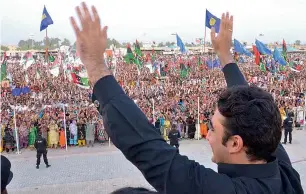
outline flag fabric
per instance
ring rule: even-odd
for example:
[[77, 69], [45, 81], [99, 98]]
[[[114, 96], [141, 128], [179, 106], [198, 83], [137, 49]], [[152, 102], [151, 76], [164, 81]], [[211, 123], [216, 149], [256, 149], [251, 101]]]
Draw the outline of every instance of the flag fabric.
[[260, 54], [256, 46], [254, 44], [253, 47], [253, 52], [255, 56], [255, 63], [256, 65], [260, 65]]
[[55, 61], [55, 57], [51, 55], [49, 55], [49, 60], [50, 62], [54, 62]]
[[181, 63], [180, 66], [180, 77], [183, 78], [187, 78], [188, 74], [188, 68], [186, 67], [187, 66]]
[[179, 34], [176, 34], [177, 44], [177, 45], [180, 49], [181, 54], [182, 53], [185, 53], [186, 51], [184, 44], [181, 39], [178, 35]]
[[206, 15], [205, 26], [210, 29], [213, 27], [215, 28], [216, 33], [219, 33], [220, 28], [221, 20], [212, 14], [206, 9]]
[[235, 52], [251, 57], [252, 56], [251, 52], [246, 49], [238, 40], [234, 39], [234, 48]]
[[128, 44], [127, 47], [127, 53], [124, 58], [125, 62], [128, 64], [130, 64], [134, 62], [135, 60], [135, 58], [130, 46], [130, 44]]
[[207, 62], [208, 69], [210, 69], [219, 68], [221, 65], [219, 60], [217, 59], [211, 60], [213, 59], [208, 59]]
[[82, 77], [74, 73], [71, 73], [72, 82], [76, 84], [78, 84], [76, 85], [82, 88], [87, 89], [89, 89], [90, 88], [88, 78]]
[[283, 39], [282, 49], [283, 47], [282, 52], [282, 54], [286, 62], [287, 60], [288, 62], [287, 58], [287, 48], [285, 40]]
[[264, 63], [260, 63], [260, 70], [264, 72], [266, 72], [266, 67]]
[[45, 30], [48, 26], [53, 24], [53, 21], [48, 12], [45, 6], [44, 7], [42, 15], [41, 23], [40, 27], [40, 31], [41, 31]]
[[266, 47], [263, 43], [257, 40], [255, 42], [257, 48], [260, 53], [260, 54], [267, 55], [272, 55], [272, 54], [271, 50]]
[[274, 60], [280, 64], [283, 65], [287, 65], [287, 62], [286, 61], [281, 54], [279, 50], [275, 47], [274, 49], [273, 56]]
[[7, 60], [6, 51], [4, 54], [4, 58], [1, 65], [1, 76], [0, 74], [1, 78], [0, 76], [0, 81], [4, 81], [2, 80], [6, 79], [7, 75]]
[[140, 48], [139, 42], [136, 40], [135, 47], [135, 52], [137, 56], [142, 57], [143, 55]]

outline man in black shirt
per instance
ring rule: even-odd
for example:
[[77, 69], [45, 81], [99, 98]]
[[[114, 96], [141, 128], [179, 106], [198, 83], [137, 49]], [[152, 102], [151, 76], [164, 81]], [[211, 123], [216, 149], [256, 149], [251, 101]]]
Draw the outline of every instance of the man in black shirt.
[[37, 139], [35, 141], [34, 147], [36, 148], [37, 152], [37, 159], [36, 168], [39, 169], [40, 161], [42, 155], [43, 155], [44, 163], [45, 163], [47, 168], [51, 166], [51, 165], [48, 164], [47, 153], [47, 143], [46, 139], [42, 137], [42, 134], [40, 130], [38, 133]]
[[283, 144], [286, 144], [288, 135], [289, 133], [289, 141], [290, 145], [292, 142], [292, 138], [293, 122], [293, 115], [291, 114], [294, 114], [290, 112], [288, 115], [288, 117], [284, 120], [283, 124], [284, 130], [284, 135], [285, 135]]
[[170, 145], [176, 147], [178, 150], [179, 146], [179, 138], [181, 137], [179, 131], [177, 130], [177, 126], [174, 124], [173, 124], [170, 131], [169, 132], [168, 137], [170, 141]]
[[222, 15], [220, 30], [217, 37], [214, 29], [212, 29], [211, 38], [215, 52], [218, 54], [228, 88], [220, 96], [212, 120], [212, 127], [209, 131], [207, 138], [213, 153], [212, 161], [218, 164], [218, 173], [178, 153], [176, 148], [172, 147], [163, 140], [138, 107], [123, 91], [106, 65], [103, 58], [107, 43], [107, 27], [101, 28], [100, 20], [96, 10], [92, 6], [92, 16], [84, 2], [81, 9], [77, 7], [78, 16], [81, 20], [82, 30], [77, 26], [75, 19], [71, 17], [71, 22], [77, 37], [77, 43], [80, 57], [87, 70], [89, 79], [94, 86], [93, 93], [93, 101], [98, 100], [101, 105], [99, 111], [103, 117], [106, 130], [116, 147], [120, 149], [127, 159], [139, 169], [150, 184], [160, 193], [175, 194], [186, 194], [209, 193], [226, 194], [230, 193], [243, 194], [273, 193], [277, 194], [281, 193], [292, 194], [297, 193], [302, 194], [303, 190], [299, 175], [292, 166], [289, 157], [280, 143], [281, 135], [281, 119], [279, 110], [273, 99], [272, 95], [257, 87], [249, 87], [238, 67], [234, 62], [231, 52], [232, 43], [233, 19], [228, 13]]

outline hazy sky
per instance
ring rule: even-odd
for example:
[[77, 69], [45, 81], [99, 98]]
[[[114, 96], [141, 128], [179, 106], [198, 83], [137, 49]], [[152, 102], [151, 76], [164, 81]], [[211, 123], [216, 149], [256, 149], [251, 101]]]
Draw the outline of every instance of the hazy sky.
[[[140, 41], [175, 41], [175, 37], [170, 34], [177, 32], [184, 42], [194, 42], [195, 38], [204, 37], [205, 23], [205, 9], [207, 8], [212, 13], [219, 17], [224, 11], [230, 11], [234, 16], [234, 37], [240, 41], [255, 42], [255, 37], [264, 42], [268, 42], [281, 41], [283, 37], [289, 43], [299, 39], [306, 44], [306, 0], [214, 0], [133, 0], [87, 0], [87, 4], [96, 6], [101, 17], [102, 25], [109, 25], [109, 37], [114, 38], [120, 41], [125, 41], [134, 42], [136, 38]], [[48, 36], [52, 37], [67, 38], [74, 43], [75, 37], [69, 21], [69, 16], [75, 15], [75, 6], [82, 2], [79, 0], [0, 0], [1, 36], [1, 44], [17, 44], [20, 39], [28, 39], [30, 34], [34, 34], [34, 40], [42, 40], [45, 35], [45, 31], [41, 32], [39, 30], [42, 14], [44, 4], [55, 23], [48, 28]], [[207, 41], [209, 38], [210, 29], [207, 29]], [[257, 37], [260, 33], [264, 34], [264, 37]]]

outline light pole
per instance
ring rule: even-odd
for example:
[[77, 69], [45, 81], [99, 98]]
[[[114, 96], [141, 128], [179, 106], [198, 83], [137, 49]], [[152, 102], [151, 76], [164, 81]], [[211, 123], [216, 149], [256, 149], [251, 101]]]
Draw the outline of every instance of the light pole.
[[33, 50], [34, 38], [34, 34], [30, 34], [29, 37], [31, 41], [31, 50]]

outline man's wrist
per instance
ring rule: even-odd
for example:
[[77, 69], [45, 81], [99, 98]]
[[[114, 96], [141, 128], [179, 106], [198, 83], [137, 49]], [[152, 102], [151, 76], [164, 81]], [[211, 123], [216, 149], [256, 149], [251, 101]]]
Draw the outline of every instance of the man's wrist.
[[231, 53], [227, 53], [229, 54], [224, 54], [223, 56], [223, 54], [219, 56], [219, 59], [222, 67], [223, 67], [228, 64], [231, 63], [235, 63], [235, 62]]
[[88, 73], [89, 79], [93, 87], [97, 81], [102, 78], [109, 75], [112, 75], [112, 73], [106, 65], [103, 58], [103, 60], [101, 62], [90, 65], [90, 67], [96, 67], [92, 69], [89, 69]]

